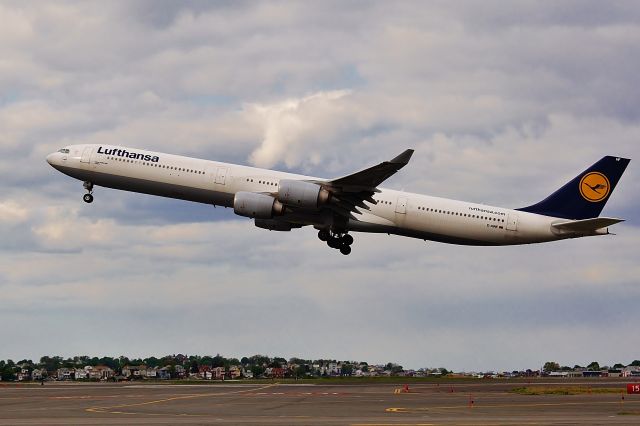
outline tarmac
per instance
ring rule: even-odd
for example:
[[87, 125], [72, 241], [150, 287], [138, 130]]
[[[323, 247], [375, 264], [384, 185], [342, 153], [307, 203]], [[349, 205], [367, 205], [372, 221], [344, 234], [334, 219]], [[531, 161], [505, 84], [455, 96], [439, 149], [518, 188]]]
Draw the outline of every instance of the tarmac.
[[[356, 426], [417, 425], [565, 425], [640, 424], [640, 395], [628, 395], [624, 393], [626, 381], [585, 380], [571, 381], [564, 380], [538, 381], [530, 384], [508, 380], [479, 380], [475, 382], [444, 381], [409, 384], [408, 393], [401, 381], [396, 384], [280, 384], [268, 382], [261, 384], [225, 383], [213, 384], [117, 383], [73, 383], [49, 382], [44, 385], [0, 383], [0, 425], [123, 425], [151, 424], [192, 425], [214, 424], [251, 425], [351, 425]], [[595, 391], [576, 395], [520, 395], [511, 390], [520, 386], [585, 386]], [[597, 387], [620, 388], [621, 393], [597, 393]]]

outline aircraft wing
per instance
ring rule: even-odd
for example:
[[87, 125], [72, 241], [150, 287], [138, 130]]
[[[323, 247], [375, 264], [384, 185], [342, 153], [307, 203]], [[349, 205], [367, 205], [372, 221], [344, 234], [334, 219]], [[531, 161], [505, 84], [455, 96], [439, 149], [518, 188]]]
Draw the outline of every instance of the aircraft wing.
[[625, 221], [624, 219], [601, 217], [595, 218], [567, 221], [553, 224], [552, 227], [558, 230], [568, 232], [586, 233], [593, 232], [617, 223]]
[[373, 198], [373, 194], [380, 191], [376, 187], [393, 175], [408, 163], [414, 151], [413, 149], [407, 149], [401, 154], [390, 160], [346, 176], [326, 181], [318, 182], [332, 193], [334, 202], [328, 206], [337, 213], [343, 216], [356, 219], [351, 212], [361, 213], [357, 208], [362, 208], [366, 210], [371, 209], [363, 202], [378, 203]]

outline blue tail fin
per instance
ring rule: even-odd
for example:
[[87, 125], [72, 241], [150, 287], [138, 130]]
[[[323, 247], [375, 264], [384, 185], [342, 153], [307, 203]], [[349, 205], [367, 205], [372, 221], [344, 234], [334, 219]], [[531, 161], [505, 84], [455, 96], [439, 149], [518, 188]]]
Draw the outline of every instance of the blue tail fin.
[[533, 205], [517, 210], [568, 219], [585, 219], [598, 217], [631, 159], [608, 156], [605, 156], [582, 173], [545, 199]]

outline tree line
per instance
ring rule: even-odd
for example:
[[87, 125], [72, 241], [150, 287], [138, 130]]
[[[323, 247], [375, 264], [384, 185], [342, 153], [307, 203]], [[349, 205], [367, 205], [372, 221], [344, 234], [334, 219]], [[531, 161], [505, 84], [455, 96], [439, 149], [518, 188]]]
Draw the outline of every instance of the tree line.
[[[331, 363], [339, 363], [341, 368], [341, 375], [352, 375], [357, 368], [368, 371], [368, 363], [352, 361], [337, 361], [333, 359], [323, 359], [313, 360], [294, 357], [288, 360], [282, 357], [271, 357], [264, 355], [255, 355], [239, 359], [233, 357], [227, 358], [219, 354], [214, 356], [186, 355], [180, 354], [176, 355], [167, 355], [159, 358], [154, 356], [143, 358], [130, 358], [126, 356], [112, 357], [107, 356], [101, 357], [79, 356], [64, 358], [60, 356], [43, 356], [37, 363], [27, 358], [16, 362], [12, 360], [0, 360], [0, 378], [4, 381], [10, 381], [15, 380], [18, 373], [22, 370], [30, 372], [37, 368], [53, 373], [62, 368], [83, 368], [87, 366], [106, 366], [119, 373], [126, 367], [144, 366], [148, 368], [155, 368], [168, 367], [170, 371], [175, 371], [176, 366], [182, 366], [187, 373], [197, 373], [201, 367], [205, 366], [213, 368], [222, 367], [226, 370], [233, 366], [242, 368], [252, 373], [256, 377], [262, 376], [267, 368], [287, 368], [293, 370], [289, 372], [296, 377], [306, 377], [318, 372], [313, 371], [313, 365], [327, 365]], [[403, 370], [402, 366], [394, 363], [389, 363], [385, 366], [395, 374]]]

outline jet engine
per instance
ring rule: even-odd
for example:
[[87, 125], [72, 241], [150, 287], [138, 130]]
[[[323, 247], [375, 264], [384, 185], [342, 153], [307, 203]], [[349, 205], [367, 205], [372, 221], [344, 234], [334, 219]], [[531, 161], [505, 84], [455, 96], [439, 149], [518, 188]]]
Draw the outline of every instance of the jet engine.
[[302, 181], [292, 180], [280, 180], [277, 196], [277, 200], [287, 205], [300, 207], [306, 209], [316, 209], [322, 205], [327, 204], [331, 198], [331, 192], [317, 184]]
[[235, 194], [233, 206], [234, 206], [234, 212], [241, 216], [260, 219], [269, 219], [276, 215], [282, 215], [284, 212], [284, 205], [273, 197], [268, 195], [242, 191]]

